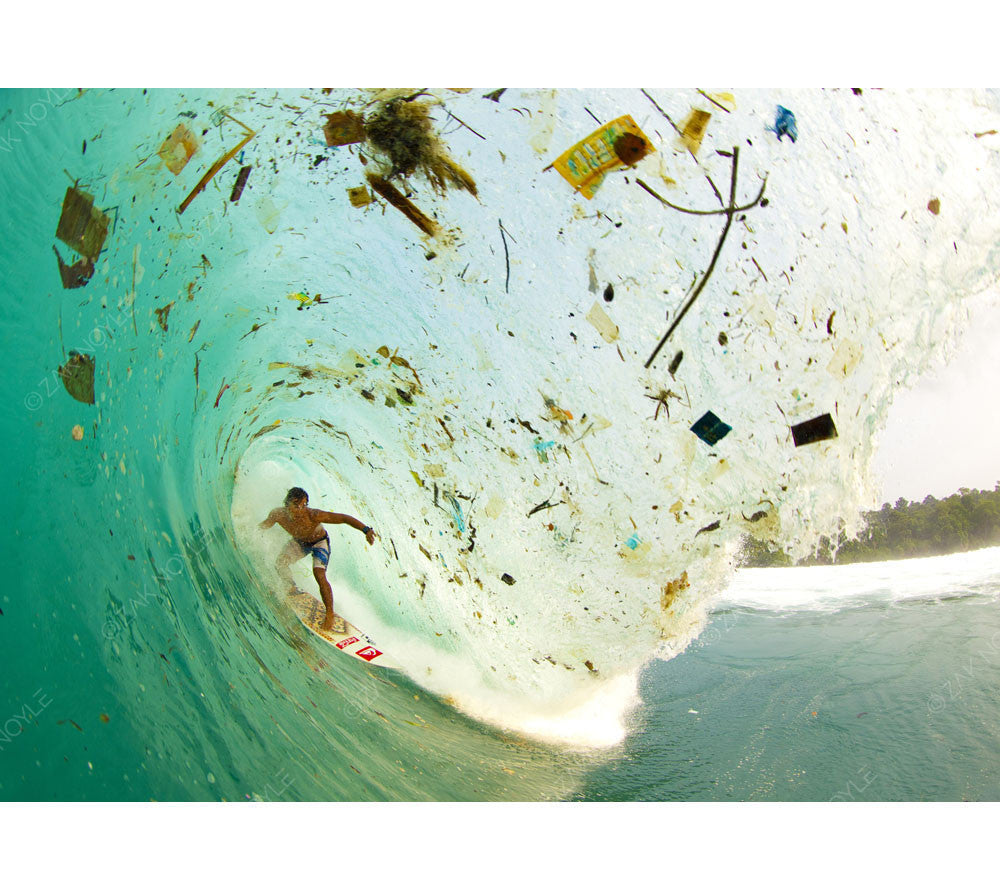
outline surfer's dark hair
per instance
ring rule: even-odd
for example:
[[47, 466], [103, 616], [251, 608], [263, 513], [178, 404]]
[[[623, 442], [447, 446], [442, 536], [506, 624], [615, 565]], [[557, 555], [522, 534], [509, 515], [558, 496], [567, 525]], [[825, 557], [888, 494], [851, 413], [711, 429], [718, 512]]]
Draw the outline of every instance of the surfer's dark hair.
[[289, 504], [294, 501], [304, 500], [308, 501], [308, 495], [306, 491], [300, 487], [292, 487], [287, 493], [285, 497], [285, 505]]

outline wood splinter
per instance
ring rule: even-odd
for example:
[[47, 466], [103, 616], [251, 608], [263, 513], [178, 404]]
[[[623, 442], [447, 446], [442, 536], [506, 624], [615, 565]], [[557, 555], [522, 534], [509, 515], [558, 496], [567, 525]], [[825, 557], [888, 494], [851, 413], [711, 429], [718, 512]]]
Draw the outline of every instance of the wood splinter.
[[436, 235], [437, 225], [390, 183], [381, 176], [369, 173], [366, 178], [373, 189], [389, 203], [400, 211], [426, 234], [432, 236]]

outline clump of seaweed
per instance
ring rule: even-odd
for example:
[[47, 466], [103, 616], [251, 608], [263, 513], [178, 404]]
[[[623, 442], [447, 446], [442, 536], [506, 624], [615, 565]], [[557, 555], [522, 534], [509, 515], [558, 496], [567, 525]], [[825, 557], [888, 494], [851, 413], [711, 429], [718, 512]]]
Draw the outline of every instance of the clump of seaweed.
[[386, 180], [409, 176], [419, 171], [426, 177], [436, 191], [443, 194], [450, 185], [477, 194], [476, 184], [470, 175], [450, 158], [443, 144], [432, 129], [428, 104], [396, 98], [386, 102], [365, 120], [365, 130], [368, 141], [373, 148], [388, 159], [389, 169], [385, 176]]

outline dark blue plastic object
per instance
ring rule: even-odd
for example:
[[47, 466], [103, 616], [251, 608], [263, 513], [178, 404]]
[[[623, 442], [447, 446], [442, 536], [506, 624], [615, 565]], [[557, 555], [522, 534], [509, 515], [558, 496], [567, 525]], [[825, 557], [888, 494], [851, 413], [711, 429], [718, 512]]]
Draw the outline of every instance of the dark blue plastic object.
[[696, 435], [710, 446], [715, 444], [731, 431], [732, 427], [722, 421], [711, 411], [707, 411], [691, 428]]
[[778, 104], [776, 115], [775, 124], [772, 131], [777, 135], [779, 142], [783, 135], [788, 135], [793, 143], [797, 140], [797, 127], [795, 115], [788, 109]]

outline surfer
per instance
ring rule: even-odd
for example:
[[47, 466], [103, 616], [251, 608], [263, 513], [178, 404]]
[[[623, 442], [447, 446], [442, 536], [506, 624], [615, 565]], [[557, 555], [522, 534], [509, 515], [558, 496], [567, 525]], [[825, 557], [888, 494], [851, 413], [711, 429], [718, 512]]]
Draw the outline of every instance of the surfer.
[[357, 519], [345, 514], [329, 512], [308, 507], [308, 493], [300, 487], [292, 487], [286, 495], [283, 507], [273, 509], [259, 527], [267, 530], [277, 523], [293, 537], [277, 558], [276, 569], [291, 595], [296, 591], [289, 565], [306, 556], [313, 555], [313, 574], [318, 584], [326, 611], [322, 630], [343, 632], [343, 619], [334, 614], [332, 590], [326, 575], [330, 554], [330, 537], [322, 524], [348, 524], [364, 534], [369, 545], [374, 543], [375, 535], [374, 530]]

